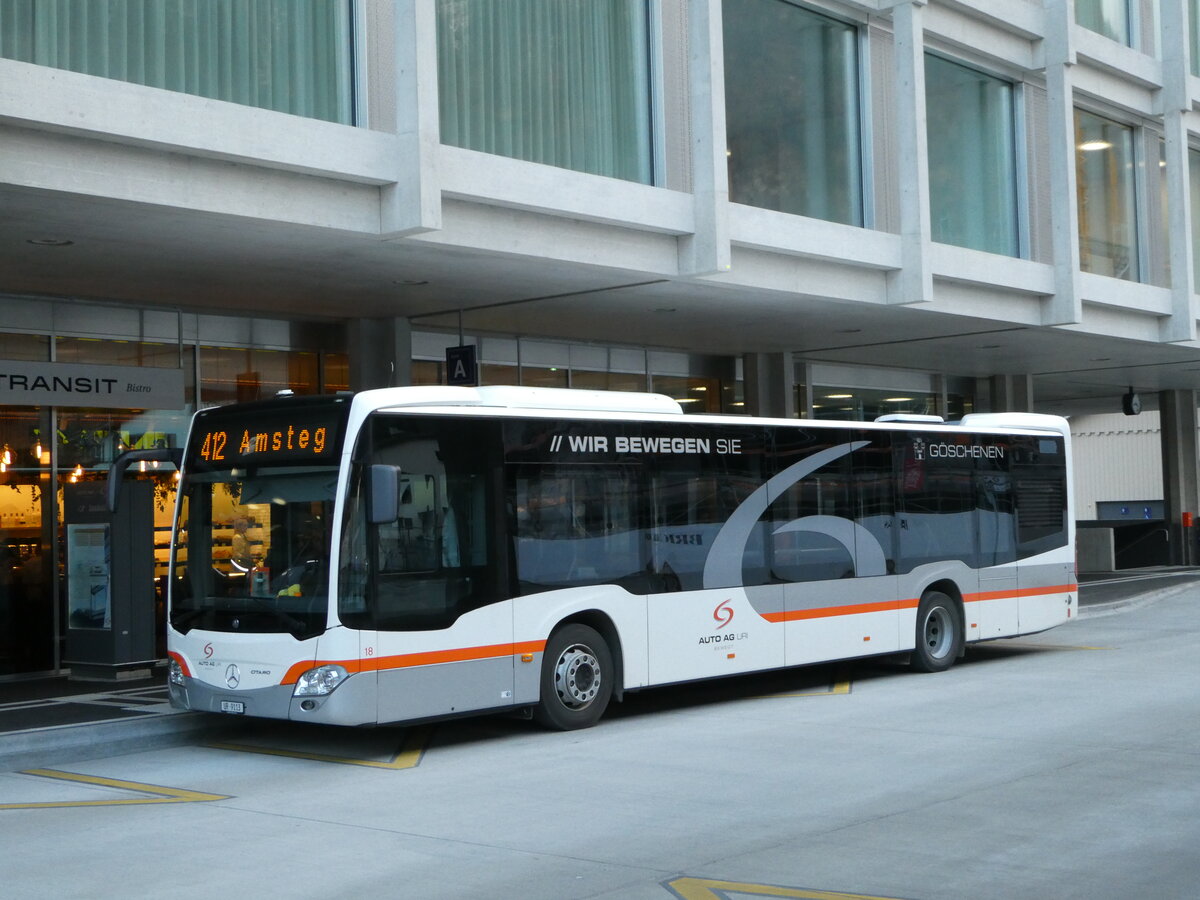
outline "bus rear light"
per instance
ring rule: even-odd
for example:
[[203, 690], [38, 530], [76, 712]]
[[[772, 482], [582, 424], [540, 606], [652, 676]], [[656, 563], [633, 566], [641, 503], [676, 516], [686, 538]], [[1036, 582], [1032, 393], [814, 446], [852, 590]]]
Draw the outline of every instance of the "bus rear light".
[[333, 692], [347, 676], [346, 668], [336, 665], [325, 665], [307, 671], [301, 675], [297, 681], [293, 696], [299, 697], [306, 696], [324, 696]]

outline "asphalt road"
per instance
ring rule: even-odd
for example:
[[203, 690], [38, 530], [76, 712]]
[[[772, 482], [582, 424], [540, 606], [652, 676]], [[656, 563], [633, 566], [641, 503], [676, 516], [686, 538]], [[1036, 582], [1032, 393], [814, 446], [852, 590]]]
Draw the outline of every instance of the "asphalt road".
[[527, 722], [492, 717], [403, 730], [305, 730], [283, 723], [241, 722], [222, 742], [144, 751], [0, 776], [0, 895], [6, 898], [155, 897], [633, 898], [637, 900], [868, 895], [889, 898], [1195, 898], [1200, 890], [1200, 624], [1200, 585], [1183, 584], [1173, 593], [1117, 609], [1100, 609], [1044, 635], [977, 646], [948, 673], [921, 676], [891, 661], [862, 662], [651, 691], [631, 696], [593, 730], [546, 733]]

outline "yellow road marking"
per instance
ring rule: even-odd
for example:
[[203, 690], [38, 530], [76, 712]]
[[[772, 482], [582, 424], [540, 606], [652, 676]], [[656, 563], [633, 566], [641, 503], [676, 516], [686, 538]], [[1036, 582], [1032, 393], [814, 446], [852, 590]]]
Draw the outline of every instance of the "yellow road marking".
[[792, 698], [839, 695], [849, 694], [851, 690], [850, 667], [840, 667], [835, 671], [830, 688], [825, 690], [793, 693], [784, 693], [765, 695], [769, 698]]
[[749, 895], [772, 898], [802, 898], [806, 900], [896, 900], [892, 898], [780, 886], [687, 877], [681, 877], [663, 884], [682, 900], [727, 900], [731, 894]]
[[414, 768], [421, 762], [433, 729], [428, 727], [409, 730], [397, 753], [388, 761], [364, 759], [244, 744], [228, 743], [215, 743], [207, 745], [212, 748], [290, 758], [395, 770]]
[[24, 774], [154, 795], [150, 797], [142, 797], [100, 800], [11, 803], [0, 804], [0, 810], [109, 806], [122, 806], [172, 803], [203, 802], [228, 799], [228, 795], [223, 795], [74, 773], [48, 769], [32, 769], [21, 772]]

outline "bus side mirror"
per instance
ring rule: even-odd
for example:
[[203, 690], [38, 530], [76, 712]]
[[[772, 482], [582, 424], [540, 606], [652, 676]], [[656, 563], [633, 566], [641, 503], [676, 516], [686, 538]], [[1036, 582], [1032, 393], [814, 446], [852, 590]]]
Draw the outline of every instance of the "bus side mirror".
[[377, 525], [387, 524], [396, 521], [399, 516], [399, 501], [400, 471], [398, 466], [376, 464], [367, 468], [367, 513], [370, 524]]

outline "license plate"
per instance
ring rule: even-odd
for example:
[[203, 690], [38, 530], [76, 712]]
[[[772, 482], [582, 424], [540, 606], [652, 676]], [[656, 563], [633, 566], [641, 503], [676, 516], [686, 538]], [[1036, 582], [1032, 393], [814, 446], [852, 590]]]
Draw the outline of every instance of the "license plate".
[[245, 710], [245, 702], [222, 700], [220, 706], [221, 711], [225, 713], [240, 714], [244, 714]]

